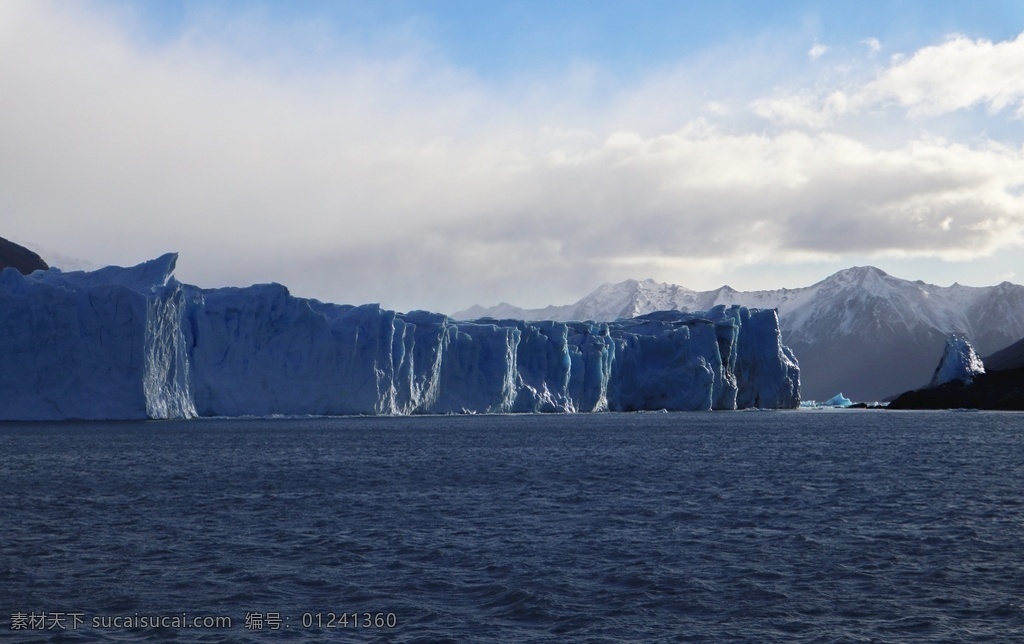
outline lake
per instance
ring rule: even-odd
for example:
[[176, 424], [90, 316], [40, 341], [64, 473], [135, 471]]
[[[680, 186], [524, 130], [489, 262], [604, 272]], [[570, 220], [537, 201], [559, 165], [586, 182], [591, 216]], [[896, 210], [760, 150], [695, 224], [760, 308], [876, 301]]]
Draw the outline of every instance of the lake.
[[99, 423], [0, 423], [0, 641], [346, 641], [451, 642], [561, 641], [714, 642], [1020, 641], [1024, 634], [1024, 414], [989, 412], [906, 412], [871, 410], [688, 413], [249, 419]]

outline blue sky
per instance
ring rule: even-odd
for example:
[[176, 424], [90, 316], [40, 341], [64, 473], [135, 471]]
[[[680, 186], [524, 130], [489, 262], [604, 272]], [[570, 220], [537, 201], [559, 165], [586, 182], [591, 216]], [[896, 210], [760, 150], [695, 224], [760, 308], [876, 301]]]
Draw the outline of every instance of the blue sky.
[[[486, 77], [525, 74], [583, 57], [628, 72], [630, 68], [669, 63], [723, 43], [746, 41], [776, 34], [850, 46], [870, 36], [902, 49], [914, 49], [937, 41], [952, 33], [998, 40], [1013, 39], [1024, 21], [1024, 6], [1013, 0], [967, 3], [955, 0], [909, 1], [894, 0], [843, 2], [755, 0], [707, 2], [678, 0], [618, 1], [611, 0], [524, 2], [482, 2], [478, 0], [342, 2], [332, 0], [264, 3], [243, 1], [217, 2], [163, 0], [159, 2], [109, 2], [96, 5], [118, 7], [137, 16], [138, 22], [134, 37], [154, 44], [174, 42], [189, 28], [216, 17], [224, 24], [241, 15], [257, 15], [279, 23], [322, 20], [337, 41], [349, 41], [383, 55], [409, 44], [390, 40], [391, 33], [413, 31], [453, 62]], [[795, 40], [788, 44], [799, 49], [806, 43]]]
[[178, 278], [205, 286], [279, 281], [300, 295], [341, 302], [377, 301], [392, 308], [448, 311], [503, 300], [526, 306], [571, 302], [606, 281], [649, 277], [702, 290], [727, 284], [742, 289], [806, 286], [846, 266], [872, 264], [903, 278], [982, 285], [1024, 279], [1019, 253], [1024, 237], [1024, 4], [1017, 2], [247, 2], [7, 1], [0, 8], [0, 156], [0, 233], [50, 254], [127, 265], [173, 249], [180, 252]]

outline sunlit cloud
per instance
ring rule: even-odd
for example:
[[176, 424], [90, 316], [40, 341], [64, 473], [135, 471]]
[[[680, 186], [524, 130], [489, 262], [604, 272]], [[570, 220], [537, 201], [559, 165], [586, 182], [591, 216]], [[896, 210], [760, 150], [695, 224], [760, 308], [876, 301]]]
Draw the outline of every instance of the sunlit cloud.
[[755, 100], [752, 106], [761, 117], [777, 122], [819, 128], [833, 124], [839, 117], [897, 105], [909, 118], [927, 118], [964, 110], [983, 104], [991, 115], [1010, 110], [1016, 119], [1024, 116], [1024, 32], [1014, 40], [996, 43], [982, 39], [974, 40], [961, 36], [951, 37], [941, 44], [923, 48], [909, 56], [897, 55], [869, 81], [859, 85], [837, 89], [818, 88], [815, 92], [782, 92], [777, 96]]
[[892, 100], [907, 110], [911, 116], [933, 116], [983, 105], [992, 113], [1014, 108], [1018, 119], [1024, 114], [1024, 32], [1014, 40], [996, 43], [986, 40], [955, 36], [940, 45], [926, 47], [905, 58], [899, 58], [874, 81], [865, 87], [857, 101], [868, 105]]

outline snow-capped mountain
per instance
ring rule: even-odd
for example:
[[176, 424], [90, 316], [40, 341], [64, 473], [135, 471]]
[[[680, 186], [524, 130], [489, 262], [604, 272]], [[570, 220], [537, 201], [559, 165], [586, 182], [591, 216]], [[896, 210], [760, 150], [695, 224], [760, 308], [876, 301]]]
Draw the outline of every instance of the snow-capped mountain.
[[535, 320], [610, 320], [670, 309], [689, 311], [706, 310], [720, 304], [779, 309], [784, 343], [792, 349], [800, 362], [803, 398], [823, 400], [841, 391], [855, 400], [878, 400], [928, 383], [950, 333], [965, 335], [981, 355], [989, 355], [1024, 337], [1024, 286], [1004, 282], [991, 287], [970, 287], [957, 284], [945, 287], [897, 278], [871, 266], [844, 269], [813, 285], [801, 288], [743, 292], [727, 287], [702, 292], [649, 280], [605, 284], [574, 304], [529, 310], [506, 304], [491, 308], [476, 307], [453, 314], [456, 319], [490, 317]]
[[524, 309], [504, 302], [492, 307], [475, 306], [452, 314], [453, 319], [476, 319], [480, 318], [571, 321], [589, 320], [604, 321], [633, 317], [660, 310], [675, 310], [690, 311], [707, 310], [720, 304], [729, 305], [750, 302], [752, 307], [785, 309], [792, 308], [809, 294], [811, 288], [740, 292], [726, 285], [711, 291], [696, 291], [677, 285], [662, 283], [647, 279], [642, 281], [628, 280], [618, 283], [606, 283], [574, 304], [546, 307], [539, 309]]

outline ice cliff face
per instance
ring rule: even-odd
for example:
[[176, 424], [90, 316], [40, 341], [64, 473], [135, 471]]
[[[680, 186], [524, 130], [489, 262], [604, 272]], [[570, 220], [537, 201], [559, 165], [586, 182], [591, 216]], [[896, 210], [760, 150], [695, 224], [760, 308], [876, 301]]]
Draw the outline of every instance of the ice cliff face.
[[799, 369], [791, 352], [782, 344], [776, 311], [719, 306], [703, 313], [664, 312], [613, 322], [530, 322], [488, 319], [458, 323], [443, 315], [419, 311], [401, 314], [372, 305], [345, 306], [292, 297], [284, 286], [273, 284], [239, 288], [203, 289], [177, 283], [172, 277], [177, 255], [170, 254], [135, 267], [66, 273], [53, 269], [24, 276], [10, 268], [0, 275], [0, 388], [0, 420], [180, 418], [207, 416], [330, 414], [382, 414], [736, 409], [749, 407], [792, 408], [799, 405]]
[[933, 388], [952, 381], [959, 381], [970, 384], [977, 375], [985, 373], [983, 362], [967, 339], [961, 336], [953, 335], [947, 341], [943, 356], [928, 387]]
[[0, 280], [0, 419], [55, 420], [70, 418], [95, 419], [133, 419], [195, 416], [188, 387], [189, 377], [186, 350], [180, 330], [185, 309], [184, 286], [168, 281], [177, 257], [168, 255], [130, 269], [109, 268], [91, 273], [65, 273], [53, 268], [22, 277], [13, 267], [2, 270]]

